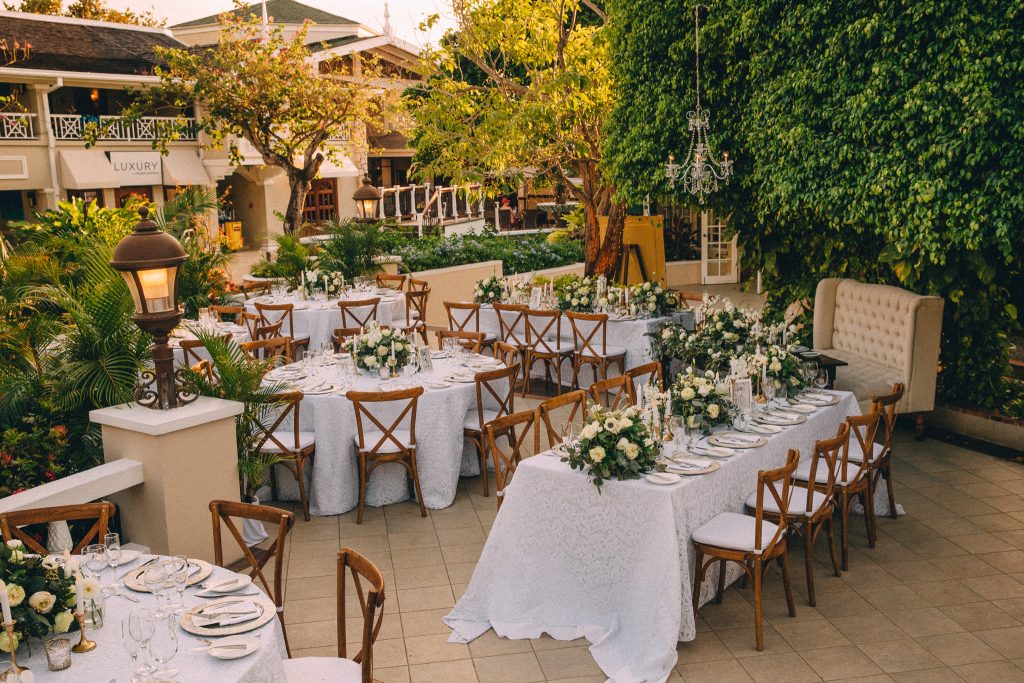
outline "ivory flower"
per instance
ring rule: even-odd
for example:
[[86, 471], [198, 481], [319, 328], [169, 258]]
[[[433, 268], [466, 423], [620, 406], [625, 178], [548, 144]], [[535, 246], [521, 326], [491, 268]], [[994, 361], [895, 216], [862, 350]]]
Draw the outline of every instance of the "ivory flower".
[[694, 391], [691, 387], [684, 387], [681, 392], [681, 398], [684, 400], [689, 400], [693, 399], [696, 395]]
[[589, 422], [581, 429], [580, 438], [588, 440], [593, 438], [599, 433], [600, 425], [596, 422]]
[[18, 632], [13, 633], [13, 638], [6, 632], [0, 632], [0, 651], [10, 653], [18, 648], [20, 641], [20, 635]]
[[7, 583], [7, 590], [10, 606], [15, 607], [21, 604], [25, 598], [26, 594], [24, 588], [17, 584]]
[[718, 404], [712, 404], [707, 407], [707, 413], [710, 419], [718, 419], [720, 412], [720, 408]]
[[74, 621], [74, 617], [70, 611], [64, 611], [56, 614], [54, 618], [54, 623], [53, 628], [55, 633], [65, 633], [69, 631], [71, 625]]
[[605, 429], [613, 434], [617, 434], [620, 430], [620, 422], [614, 417], [610, 416], [605, 419], [604, 426]]
[[46, 614], [52, 609], [56, 601], [56, 597], [51, 593], [44, 591], [39, 591], [29, 596], [29, 605], [37, 612], [41, 614]]
[[100, 594], [101, 590], [101, 584], [96, 578], [87, 578], [82, 581], [83, 593], [83, 597], [88, 600], [97, 598]]
[[589, 455], [590, 459], [596, 463], [600, 462], [606, 457], [606, 452], [604, 448], [600, 446], [595, 446], [589, 450]]

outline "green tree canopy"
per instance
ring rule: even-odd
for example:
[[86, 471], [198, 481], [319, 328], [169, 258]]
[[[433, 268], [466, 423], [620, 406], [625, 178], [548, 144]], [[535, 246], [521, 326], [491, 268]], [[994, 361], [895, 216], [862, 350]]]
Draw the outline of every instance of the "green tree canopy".
[[[1019, 85], [1024, 67], [1024, 7], [993, 0], [963, 3], [952, 0], [809, 0], [727, 0], [713, 4], [701, 40], [706, 94], [719, 147], [734, 151], [736, 179], [714, 202], [735, 212], [746, 267], [761, 271], [775, 309], [812, 295], [820, 277], [840, 276], [893, 284], [946, 298], [940, 390], [948, 399], [998, 406], [1008, 351], [1007, 333], [1017, 327], [1013, 293], [1020, 294], [1024, 239], [1024, 90]], [[660, 168], [669, 151], [681, 148], [685, 111], [693, 105], [693, 27], [679, 19], [679, 7], [654, 0], [613, 0], [615, 78], [630, 98], [621, 98], [612, 119], [608, 154], [613, 182], [636, 195], [650, 190], [667, 194]]]

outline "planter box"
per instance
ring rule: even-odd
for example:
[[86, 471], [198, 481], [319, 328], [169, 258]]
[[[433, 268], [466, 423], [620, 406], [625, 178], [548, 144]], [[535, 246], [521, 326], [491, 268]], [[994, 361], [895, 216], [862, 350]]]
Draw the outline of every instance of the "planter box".
[[1006, 417], [983, 410], [942, 405], [936, 405], [934, 411], [926, 415], [926, 423], [944, 430], [1013, 449], [1024, 451], [1024, 421]]

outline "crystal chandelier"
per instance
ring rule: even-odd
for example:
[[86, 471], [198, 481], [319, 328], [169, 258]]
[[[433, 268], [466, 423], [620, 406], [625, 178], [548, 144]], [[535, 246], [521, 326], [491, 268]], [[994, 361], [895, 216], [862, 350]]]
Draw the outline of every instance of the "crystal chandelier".
[[686, 192], [696, 195], [699, 203], [703, 204], [706, 195], [718, 190], [719, 181], [727, 182], [732, 173], [732, 163], [726, 151], [721, 162], [715, 159], [713, 151], [707, 141], [707, 134], [710, 128], [710, 111], [701, 107], [700, 92], [700, 82], [699, 11], [702, 6], [698, 4], [695, 8], [696, 48], [696, 109], [687, 113], [688, 129], [691, 135], [690, 146], [683, 164], [676, 163], [674, 155], [670, 154], [665, 167], [665, 173], [670, 188], [674, 188], [677, 181], [681, 182]]

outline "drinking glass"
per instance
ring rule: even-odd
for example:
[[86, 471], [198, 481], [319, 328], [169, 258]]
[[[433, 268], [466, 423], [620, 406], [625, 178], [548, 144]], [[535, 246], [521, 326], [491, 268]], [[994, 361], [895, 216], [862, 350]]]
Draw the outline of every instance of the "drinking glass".
[[109, 533], [104, 536], [104, 546], [106, 550], [106, 558], [109, 565], [112, 569], [116, 569], [121, 561], [121, 549], [119, 533]]
[[569, 447], [575, 443], [582, 428], [582, 422], [574, 420], [568, 420], [563, 423], [561, 430], [561, 450], [565, 451]]
[[170, 615], [157, 613], [154, 617], [153, 634], [149, 643], [149, 653], [156, 662], [159, 669], [153, 672], [153, 676], [160, 680], [172, 678], [179, 672], [175, 669], [168, 669], [168, 663], [178, 652], [178, 638], [174, 615]]
[[673, 416], [670, 420], [670, 426], [673, 436], [673, 445], [675, 454], [682, 452], [686, 449], [687, 439], [687, 423], [685, 418], [681, 416]]
[[766, 410], [772, 407], [776, 394], [777, 386], [774, 380], [768, 379], [764, 382], [763, 390], [764, 394], [767, 401], [766, 406]]
[[82, 549], [82, 559], [84, 566], [88, 569], [90, 576], [98, 577], [100, 573], [108, 565], [105, 546], [102, 544], [91, 544]]
[[819, 389], [824, 389], [828, 386], [829, 382], [828, 375], [827, 371], [823, 368], [820, 368], [814, 378], [814, 385]]
[[189, 564], [187, 556], [183, 555], [175, 555], [172, 559], [167, 561], [170, 572], [172, 582], [178, 594], [176, 602], [172, 604], [172, 609], [174, 613], [180, 613], [184, 611], [184, 592], [188, 582], [189, 568]]
[[814, 379], [817, 375], [819, 370], [818, 363], [813, 361], [806, 361], [802, 363], [802, 370], [805, 381], [809, 384], [813, 383]]
[[148, 591], [160, 600], [166, 590], [168, 581], [168, 569], [166, 561], [158, 561], [148, 565], [142, 577], [142, 582]]
[[686, 422], [688, 442], [687, 449], [692, 451], [696, 446], [702, 434], [703, 418], [703, 414], [697, 413], [687, 417]]
[[[130, 611], [127, 619], [122, 622], [122, 637], [125, 649], [135, 665], [139, 654], [147, 654], [149, 644], [154, 632], [154, 624], [152, 612], [143, 608]], [[146, 677], [154, 671], [154, 667], [145, 660], [135, 668], [135, 675], [142, 677]]]
[[776, 405], [782, 404], [786, 397], [786, 389], [785, 385], [781, 380], [774, 378], [769, 378], [767, 385], [767, 389], [766, 396], [769, 401], [769, 406], [773, 405], [773, 400]]

